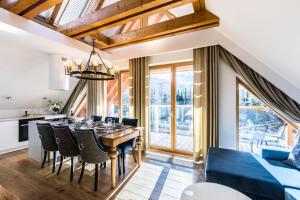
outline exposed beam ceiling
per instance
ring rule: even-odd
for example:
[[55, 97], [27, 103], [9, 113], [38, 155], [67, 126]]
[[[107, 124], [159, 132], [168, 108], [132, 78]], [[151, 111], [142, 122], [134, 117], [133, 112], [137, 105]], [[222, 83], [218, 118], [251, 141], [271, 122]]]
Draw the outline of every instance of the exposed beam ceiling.
[[59, 28], [61, 32], [69, 36], [77, 38], [81, 38], [97, 32], [112, 28], [140, 18], [154, 14], [160, 12], [165, 11], [169, 9], [195, 1], [195, 0], [139, 0], [131, 0], [129, 1], [120, 1], [97, 11], [79, 19], [75, 21], [69, 23]]
[[219, 18], [213, 14], [205, 10], [203, 11], [184, 16], [176, 18], [149, 26], [143, 27], [139, 29], [124, 33], [120, 34], [110, 37], [108, 46], [98, 46], [98, 48], [105, 50], [130, 44], [143, 42], [160, 38], [168, 36], [180, 34], [197, 30], [218, 26], [219, 24]]
[[49, 9], [50, 8], [58, 4], [62, 3], [63, 0], [39, 0], [39, 1], [33, 4], [32, 5], [21, 12], [18, 14], [28, 19], [32, 19], [33, 18], [42, 12]]

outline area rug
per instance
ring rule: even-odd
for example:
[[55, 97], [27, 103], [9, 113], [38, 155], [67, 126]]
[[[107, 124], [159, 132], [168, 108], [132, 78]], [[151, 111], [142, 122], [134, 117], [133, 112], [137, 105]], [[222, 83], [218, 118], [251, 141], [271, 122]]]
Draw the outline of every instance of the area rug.
[[137, 171], [119, 193], [116, 198], [118, 200], [168, 200], [179, 200], [181, 196], [182, 191], [188, 186], [193, 183], [193, 177], [192, 173], [185, 172], [161, 166], [151, 164], [147, 163], [142, 163], [141, 167]]

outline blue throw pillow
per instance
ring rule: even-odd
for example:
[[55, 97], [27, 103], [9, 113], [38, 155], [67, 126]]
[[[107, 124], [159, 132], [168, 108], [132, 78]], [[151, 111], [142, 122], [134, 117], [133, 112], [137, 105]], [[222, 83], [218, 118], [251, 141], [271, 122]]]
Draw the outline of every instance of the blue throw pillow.
[[288, 161], [287, 159], [286, 163], [291, 165], [299, 170], [300, 170], [300, 143], [297, 143], [294, 147], [289, 156]]

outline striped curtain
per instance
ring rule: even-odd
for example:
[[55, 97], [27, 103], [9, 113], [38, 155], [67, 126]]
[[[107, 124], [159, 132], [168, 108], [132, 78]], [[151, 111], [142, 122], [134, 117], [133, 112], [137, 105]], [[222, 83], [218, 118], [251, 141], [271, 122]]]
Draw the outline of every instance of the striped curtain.
[[88, 86], [87, 93], [87, 117], [90, 118], [92, 114], [93, 115], [100, 115], [101, 111], [101, 84], [103, 84], [103, 81], [99, 81], [89, 80], [87, 82], [87, 88]]
[[143, 57], [141, 58], [129, 59], [129, 99], [129, 107], [130, 117], [139, 119], [139, 125], [145, 128], [143, 136], [144, 143], [143, 141], [144, 149], [148, 143], [148, 126], [149, 104], [148, 100], [149, 94], [149, 57]]
[[193, 122], [194, 134], [194, 151], [193, 156], [195, 160], [205, 159], [207, 154], [208, 147], [217, 147], [219, 142], [218, 123], [218, 76], [219, 54], [219, 46], [211, 46], [197, 49], [194, 49], [193, 54], [193, 61], [194, 69], [193, 104], [194, 118]]

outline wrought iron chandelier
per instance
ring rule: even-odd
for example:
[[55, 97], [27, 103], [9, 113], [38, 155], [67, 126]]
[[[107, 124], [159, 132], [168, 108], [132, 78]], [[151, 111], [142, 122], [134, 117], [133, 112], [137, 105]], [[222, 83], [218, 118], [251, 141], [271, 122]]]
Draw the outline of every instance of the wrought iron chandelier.
[[85, 68], [83, 68], [83, 61], [80, 59], [75, 59], [74, 62], [68, 59], [62, 60], [66, 63], [64, 64], [65, 70], [65, 74], [79, 79], [94, 80], [112, 80], [118, 78], [118, 71], [113, 66], [109, 66], [105, 63], [101, 57], [98, 52], [95, 51], [95, 42], [93, 39], [93, 48], [91, 52], [88, 60], [86, 64]]

